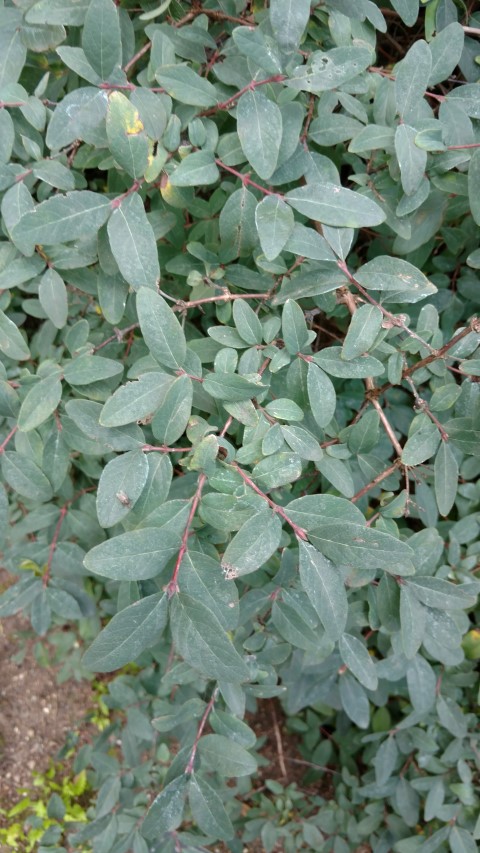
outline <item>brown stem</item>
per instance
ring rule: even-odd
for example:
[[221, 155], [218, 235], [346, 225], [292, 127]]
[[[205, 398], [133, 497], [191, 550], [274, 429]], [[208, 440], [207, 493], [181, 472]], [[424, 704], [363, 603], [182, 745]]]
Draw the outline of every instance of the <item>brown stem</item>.
[[12, 437], [14, 436], [18, 429], [18, 425], [15, 425], [8, 434], [0, 446], [0, 454], [2, 454], [5, 450]]
[[240, 180], [244, 186], [250, 186], [266, 195], [281, 196], [282, 194], [268, 189], [251, 180], [248, 174], [244, 174], [233, 168], [225, 164], [218, 158], [214, 161], [220, 168], [232, 174]]
[[286, 79], [286, 75], [273, 75], [273, 76], [260, 80], [253, 80], [248, 84], [238, 91], [225, 101], [217, 104], [216, 106], [203, 111], [198, 115], [203, 116], [207, 116], [215, 114], [216, 112], [230, 109], [233, 105], [242, 95], [259, 87], [270, 83], [281, 82]]
[[378, 475], [351, 498], [351, 502], [355, 503], [367, 493], [385, 479], [393, 473], [400, 467], [401, 463], [400, 459], [397, 459], [390, 467]]
[[145, 55], [151, 47], [152, 42], [148, 41], [127, 63], [124, 67], [123, 71], [127, 74], [129, 71], [143, 55]]
[[392, 427], [380, 404], [376, 398], [371, 398], [370, 401], [378, 413], [383, 426], [388, 437], [398, 456], [401, 457], [402, 453], [402, 448], [396, 437]]
[[165, 589], [169, 598], [178, 593], [179, 589], [177, 580], [182, 560], [188, 548], [188, 541], [190, 530], [201, 496], [207, 478], [205, 474], [200, 474], [198, 479], [196, 491], [193, 497], [188, 518], [182, 537], [181, 544], [177, 557], [173, 573], [171, 579]]
[[193, 773], [196, 754], [199, 742], [211, 711], [212, 711], [218, 695], [219, 689], [217, 686], [213, 692], [200, 721], [188, 762], [185, 769], [185, 774], [190, 775]]
[[135, 323], [122, 330], [115, 328], [115, 334], [112, 335], [104, 341], [93, 348], [94, 353], [98, 351], [109, 344], [115, 341], [121, 343], [124, 337], [133, 330], [139, 328], [139, 323]]
[[292, 521], [283, 508], [268, 497], [254, 482], [238, 465], [235, 461], [231, 465], [243, 479], [246, 484], [266, 501], [272, 509], [275, 512], [291, 527], [295, 535], [298, 539], [307, 540], [307, 534], [305, 530]]
[[208, 297], [189, 301], [177, 300], [175, 308], [177, 310], [183, 310], [199, 306], [203, 304], [219, 302], [226, 302], [241, 299], [257, 299], [265, 301], [269, 298], [269, 293], [264, 293], [234, 294], [227, 292], [216, 296]]
[[175, 447], [169, 447], [165, 445], [157, 446], [146, 444], [141, 447], [141, 451], [148, 452], [176, 453], [187, 453], [192, 451], [192, 447], [177, 448]]
[[443, 426], [433, 413], [431, 411], [426, 400], [419, 395], [416, 387], [413, 381], [410, 377], [406, 377], [406, 382], [410, 385], [415, 401], [416, 407], [425, 413], [432, 421], [439, 431], [440, 434], [443, 441], [448, 441], [449, 437]]

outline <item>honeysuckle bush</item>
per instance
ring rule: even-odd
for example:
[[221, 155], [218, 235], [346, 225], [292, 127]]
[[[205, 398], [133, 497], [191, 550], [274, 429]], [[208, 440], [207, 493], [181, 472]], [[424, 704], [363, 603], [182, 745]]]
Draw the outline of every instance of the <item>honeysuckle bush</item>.
[[[0, 598], [0, 616], [25, 612], [38, 635], [77, 623], [79, 642], [89, 637], [83, 670], [111, 674], [104, 702], [113, 715], [97, 740], [80, 748], [74, 766], [97, 792], [86, 826], [72, 824], [70, 846], [102, 853], [207, 850], [221, 842], [234, 853], [259, 838], [264, 850], [474, 852], [480, 834], [478, 784], [480, 757], [476, 721], [479, 636], [474, 613], [479, 588], [480, 354], [480, 245], [480, 14], [460, 0], [393, 0], [386, 10], [370, 0], [307, 0], [164, 2], [156, 6], [144, 0], [5, 0], [0, 9], [0, 350], [1, 525], [3, 562], [17, 580]], [[324, 795], [308, 796], [273, 779], [257, 794], [257, 771], [266, 763], [251, 724], [263, 702], [274, 699]], [[41, 850], [58, 849], [48, 836]]]

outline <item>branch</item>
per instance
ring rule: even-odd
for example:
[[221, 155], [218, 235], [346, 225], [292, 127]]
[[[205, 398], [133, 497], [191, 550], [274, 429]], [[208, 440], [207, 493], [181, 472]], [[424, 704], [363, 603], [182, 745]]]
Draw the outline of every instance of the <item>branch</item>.
[[398, 456], [401, 457], [402, 453], [402, 448], [386, 415], [380, 404], [376, 398], [372, 397], [370, 400], [371, 403], [377, 411], [382, 422], [382, 424], [389, 439]]
[[151, 452], [174, 453], [187, 453], [192, 451], [192, 447], [179, 448], [173, 447], [169, 447], [165, 445], [157, 446], [146, 444], [141, 447], [142, 452]]
[[165, 588], [169, 598], [178, 593], [179, 589], [177, 580], [181, 563], [188, 547], [188, 541], [190, 530], [207, 478], [205, 474], [200, 474], [197, 483], [197, 487], [193, 497], [187, 522], [182, 536], [181, 545], [177, 557], [173, 573], [171, 579]]
[[237, 294], [233, 294], [228, 291], [227, 292], [219, 295], [190, 301], [176, 300], [175, 309], [180, 311], [199, 306], [203, 304], [219, 302], [226, 302], [241, 299], [256, 299], [265, 301], [270, 298], [269, 293]]
[[149, 40], [127, 63], [124, 67], [124, 72], [126, 73], [136, 64], [137, 60], [141, 58], [150, 49], [152, 44]]
[[209, 716], [213, 708], [218, 695], [219, 689], [217, 686], [213, 692], [209, 702], [206, 707], [199, 724], [192, 749], [190, 755], [185, 771], [186, 775], [191, 775], [193, 772], [195, 759], [199, 741], [201, 737]]
[[244, 94], [249, 91], [252, 91], [256, 88], [270, 83], [281, 82], [286, 79], [286, 75], [275, 75], [261, 80], [253, 80], [248, 84], [238, 91], [225, 101], [219, 103], [214, 107], [212, 107], [199, 113], [200, 116], [207, 116], [212, 115], [219, 111], [230, 109], [233, 104]]
[[[181, 544], [177, 557], [173, 573], [170, 581], [165, 588], [169, 598], [178, 593], [179, 589], [177, 580], [182, 560], [188, 548], [188, 539], [190, 534], [190, 530], [207, 478], [203, 473], [198, 476], [197, 487], [192, 499], [192, 503], [187, 521], [182, 537]], [[220, 438], [224, 436], [228, 430], [233, 420], [232, 416], [229, 416], [220, 434]]]
[[135, 323], [121, 330], [114, 327], [115, 334], [112, 335], [104, 341], [93, 348], [93, 354], [109, 344], [115, 341], [118, 343], [121, 343], [126, 335], [133, 330], [139, 328], [139, 323]]
[[275, 191], [269, 190], [255, 182], [251, 180], [248, 174], [244, 174], [233, 168], [225, 164], [218, 158], [214, 160], [218, 167], [232, 174], [240, 180], [244, 186], [251, 186], [266, 195], [270, 195], [282, 197], [282, 194]]
[[415, 399], [415, 407], [425, 413], [432, 421], [439, 431], [440, 434], [443, 441], [448, 441], [449, 437], [442, 424], [431, 411], [426, 400], [419, 395], [416, 387], [413, 381], [410, 377], [406, 377], [407, 384], [409, 384]]
[[5, 450], [12, 437], [14, 436], [18, 429], [18, 425], [15, 425], [4, 440], [0, 446], [0, 454], [2, 454]]
[[338, 260], [337, 265], [341, 271], [345, 274], [348, 279], [359, 291], [366, 300], [377, 307], [382, 313], [394, 326], [401, 328], [424, 347], [432, 353], [435, 351], [429, 344], [407, 326], [403, 320], [384, 308], [382, 304], [372, 297], [354, 277], [350, 272], [345, 262]]
[[359, 500], [372, 489], [397, 470], [402, 464], [400, 459], [397, 459], [390, 467], [378, 475], [351, 498], [351, 502], [355, 503]]
[[283, 508], [268, 497], [238, 465], [235, 461], [230, 465], [242, 478], [246, 484], [266, 501], [275, 513], [277, 513], [292, 529], [297, 539], [307, 540], [307, 534], [305, 530], [292, 521]]

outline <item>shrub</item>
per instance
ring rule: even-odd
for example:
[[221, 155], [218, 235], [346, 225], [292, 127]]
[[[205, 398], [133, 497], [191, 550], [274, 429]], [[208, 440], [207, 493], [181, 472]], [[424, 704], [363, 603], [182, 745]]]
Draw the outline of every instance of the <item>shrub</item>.
[[[145, 0], [19, 0], [0, 9], [0, 181], [3, 238], [0, 243], [1, 461], [5, 487], [0, 494], [5, 565], [19, 580], [0, 597], [0, 616], [25, 611], [39, 636], [68, 621], [92, 639], [83, 661], [89, 671], [112, 673], [104, 701], [114, 716], [94, 743], [80, 748], [74, 764], [98, 793], [86, 827], [74, 826], [69, 844], [102, 853], [200, 851], [222, 841], [235, 853], [260, 837], [263, 850], [475, 851], [478, 837], [478, 750], [474, 711], [479, 640], [472, 620], [478, 591], [480, 358], [479, 354], [480, 94], [477, 58], [480, 19], [452, 0], [417, 0], [394, 0], [386, 11], [370, 0], [328, 0], [311, 8], [308, 0], [165, 2], [154, 8]], [[252, 725], [267, 699], [279, 703], [319, 792], [306, 797], [294, 786], [270, 780], [257, 792], [257, 768], [266, 762]]]

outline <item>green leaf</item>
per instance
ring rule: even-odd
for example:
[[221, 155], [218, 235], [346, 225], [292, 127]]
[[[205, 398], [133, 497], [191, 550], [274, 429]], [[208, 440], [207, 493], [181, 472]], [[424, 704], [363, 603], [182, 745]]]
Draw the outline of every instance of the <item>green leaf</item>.
[[413, 659], [417, 653], [422, 643], [425, 631], [426, 620], [425, 615], [425, 611], [423, 607], [407, 585], [400, 586], [400, 617], [402, 644], [405, 656], [409, 659]]
[[160, 406], [152, 422], [152, 431], [156, 439], [167, 445], [171, 444], [178, 440], [186, 428], [192, 411], [193, 388], [192, 381], [189, 376], [183, 375], [176, 378], [167, 389]]
[[433, 87], [445, 80], [452, 74], [459, 62], [464, 48], [465, 33], [461, 25], [455, 21], [437, 32], [434, 38], [429, 41], [429, 46], [432, 57], [432, 66], [428, 83], [428, 87]]
[[282, 313], [282, 334], [285, 345], [289, 353], [294, 355], [302, 351], [308, 345], [310, 338], [303, 311], [295, 300], [288, 299], [285, 303]]
[[432, 56], [428, 44], [422, 40], [418, 40], [411, 46], [406, 55], [396, 69], [395, 88], [395, 97], [397, 110], [402, 119], [407, 122], [417, 117], [419, 106], [423, 99], [424, 94], [427, 88], [432, 68]]
[[349, 634], [344, 634], [340, 637], [339, 644], [339, 650], [343, 662], [364, 687], [371, 690], [376, 690], [378, 683], [378, 679], [373, 661], [369, 654], [365, 645], [355, 637]]
[[279, 546], [282, 532], [282, 523], [277, 515], [266, 509], [256, 514], [246, 521], [227, 546], [222, 558], [222, 568], [226, 577], [231, 579], [245, 575], [255, 571], [270, 559]]
[[347, 671], [339, 678], [339, 693], [343, 708], [348, 717], [360, 728], [366, 729], [369, 725], [370, 717], [370, 710], [368, 698], [363, 688], [353, 676]]
[[168, 599], [163, 593], [159, 592], [137, 601], [115, 614], [105, 627], [97, 636], [83, 657], [83, 665], [88, 669], [94, 672], [111, 672], [122, 667], [126, 664], [134, 661], [144, 650], [157, 643], [167, 623], [168, 609]]
[[222, 800], [216, 791], [201, 777], [193, 775], [190, 782], [188, 796], [193, 818], [198, 827], [206, 834], [224, 841], [230, 840], [234, 835], [234, 828], [223, 805]]
[[87, 570], [104, 577], [108, 577], [117, 580], [132, 581], [143, 580], [157, 576], [180, 548], [180, 536], [169, 530], [165, 530], [160, 527], [146, 528], [127, 532], [116, 536], [99, 544], [89, 551], [85, 558], [84, 563]]
[[49, 25], [68, 24], [75, 26], [82, 26], [89, 4], [89, 0], [79, 0], [72, 6], [70, 0], [40, 0], [30, 6], [26, 13], [26, 19], [28, 23], [33, 24]]
[[402, 187], [406, 195], [412, 195], [417, 190], [423, 179], [427, 162], [427, 152], [416, 145], [415, 138], [417, 133], [415, 129], [406, 124], [399, 124], [395, 133], [395, 150], [400, 169]]
[[271, 176], [276, 169], [282, 134], [282, 117], [279, 107], [264, 94], [257, 90], [250, 90], [242, 95], [238, 102], [237, 111], [237, 131], [243, 151], [249, 162], [260, 177], [265, 180]]
[[384, 786], [388, 781], [394, 771], [399, 753], [394, 736], [389, 735], [383, 742], [378, 749], [374, 759], [375, 771], [375, 778], [377, 786]]
[[187, 104], [204, 108], [215, 106], [219, 99], [215, 87], [208, 81], [200, 76], [191, 68], [185, 65], [163, 65], [156, 70], [155, 75], [158, 82], [170, 96], [183, 104]]
[[343, 581], [340, 574], [328, 560], [311, 546], [300, 541], [300, 578], [303, 587], [319, 616], [328, 637], [332, 640], [338, 640], [345, 630], [348, 611], [347, 597]]
[[287, 513], [298, 525], [309, 531], [326, 522], [344, 520], [355, 524], [364, 525], [365, 519], [361, 511], [349, 501], [342, 498], [326, 494], [318, 494], [305, 496], [294, 500], [289, 503]]
[[[109, 94], [106, 121], [106, 129], [110, 150], [116, 162], [135, 180], [142, 178], [148, 165], [149, 149], [149, 141], [138, 111], [122, 93], [116, 91]], [[113, 0], [92, 0], [92, 2], [105, 2], [110, 4]]]
[[282, 49], [288, 53], [293, 52], [298, 46], [301, 40], [302, 35], [308, 23], [310, 15], [310, 5], [309, 0], [271, 0], [270, 9], [270, 22], [278, 44]]
[[478, 846], [472, 834], [465, 829], [458, 826], [452, 826], [449, 837], [449, 841], [451, 853], [477, 853], [478, 849]]
[[164, 399], [168, 389], [174, 380], [167, 374], [154, 371], [140, 376], [136, 381], [128, 382], [117, 389], [104, 405], [100, 415], [100, 424], [105, 427], [115, 427], [139, 421], [148, 418], [156, 411]]
[[33, 460], [15, 451], [5, 451], [2, 455], [1, 460], [2, 474], [9, 486], [20, 495], [34, 502], [38, 502], [42, 503], [51, 499], [52, 495], [52, 488], [46, 476]]
[[111, 249], [121, 273], [127, 282], [136, 290], [142, 287], [155, 289], [160, 279], [160, 270], [155, 236], [151, 225], [147, 218], [142, 200], [138, 193], [131, 193], [114, 211], [108, 222], [108, 235]]
[[255, 219], [261, 247], [267, 260], [274, 260], [284, 248], [293, 231], [295, 223], [292, 209], [278, 196], [268, 195], [256, 206]]
[[197, 151], [189, 155], [178, 164], [169, 176], [169, 181], [172, 186], [186, 187], [207, 185], [212, 184], [217, 182], [219, 178], [219, 172], [212, 152], [204, 151]]
[[233, 317], [236, 328], [240, 336], [247, 344], [254, 345], [261, 344], [263, 337], [263, 329], [257, 314], [244, 300], [235, 300], [233, 307]]
[[308, 396], [310, 406], [314, 419], [320, 427], [324, 427], [328, 425], [334, 416], [336, 407], [336, 395], [334, 386], [327, 374], [317, 365], [310, 362], [308, 365], [307, 382]]
[[81, 355], [66, 364], [64, 370], [64, 378], [69, 384], [77, 386], [85, 385], [117, 376], [123, 372], [123, 365], [113, 360], [99, 356], [89, 355]]
[[13, 360], [23, 360], [31, 358], [30, 351], [26, 342], [19, 330], [17, 326], [4, 312], [0, 310], [0, 350], [7, 356]]
[[[21, 35], [21, 30], [22, 14], [17, 10], [10, 9], [2, 10], [4, 17], [0, 24], [0, 87], [5, 87], [6, 84], [12, 83], [16, 83], [19, 78], [25, 63], [27, 51]], [[5, 11], [10, 13], [9, 17], [5, 18]]]
[[290, 421], [298, 421], [303, 419], [304, 415], [303, 410], [294, 401], [287, 398], [278, 398], [268, 403], [264, 408], [267, 413], [276, 419]]
[[255, 223], [255, 212], [257, 204], [256, 198], [244, 185], [242, 187], [231, 194], [227, 200], [220, 214], [219, 223], [221, 240], [230, 257], [244, 257], [250, 255], [257, 242], [257, 231]]
[[305, 257], [310, 259], [324, 261], [335, 261], [336, 258], [326, 240], [314, 229], [305, 227], [305, 226], [295, 222], [293, 230], [286, 243], [284, 248], [293, 254]]
[[121, 34], [118, 10], [113, 0], [91, 0], [85, 16], [82, 39], [82, 46], [86, 56], [91, 65], [99, 75], [102, 80], [107, 80], [117, 64], [121, 63]]
[[279, 452], [267, 457], [255, 466], [252, 473], [252, 476], [256, 483], [263, 489], [269, 490], [293, 482], [301, 476], [302, 471], [302, 467], [300, 458], [294, 454], [283, 452]]
[[404, 446], [402, 453], [402, 462], [407, 465], [412, 466], [418, 465], [425, 461], [435, 454], [440, 440], [440, 434], [435, 424], [428, 422], [423, 425], [410, 436]]
[[372, 305], [364, 305], [359, 307], [352, 317], [342, 348], [342, 355], [347, 360], [358, 357], [369, 350], [375, 341], [381, 329], [383, 316], [379, 308]]
[[440, 723], [445, 728], [455, 737], [461, 738], [466, 736], [468, 729], [468, 723], [462, 710], [458, 704], [450, 697], [446, 696], [445, 697], [440, 694], [437, 699], [437, 711]]
[[68, 315], [68, 305], [67, 292], [64, 281], [54, 269], [50, 268], [43, 275], [39, 285], [39, 300], [42, 307], [50, 320], [57, 329], [63, 329], [67, 323]]
[[[357, 45], [339, 46], [327, 51], [315, 51], [308, 65], [301, 65], [294, 68], [286, 83], [289, 87], [317, 94], [339, 87], [356, 77], [370, 65], [372, 60], [372, 53], [367, 47]], [[360, 128], [360, 123], [354, 119], [329, 112], [327, 130], [337, 124], [348, 124], [355, 129]], [[309, 134], [321, 145], [335, 144], [343, 139], [319, 140], [317, 130], [318, 125], [325, 124], [325, 121], [314, 120]]]
[[171, 832], [181, 825], [189, 783], [189, 777], [183, 774], [171, 781], [155, 799], [149, 808], [141, 826], [142, 835], [148, 839], [160, 839], [166, 832]]
[[414, 302], [436, 293], [437, 289], [417, 267], [402, 259], [382, 255], [363, 265], [355, 272], [355, 278], [364, 288], [397, 293], [399, 302]]
[[358, 132], [353, 138], [348, 147], [349, 152], [354, 153], [360, 153], [378, 150], [391, 150], [394, 143], [394, 130], [390, 127], [374, 124], [369, 124]]
[[145, 342], [154, 358], [162, 365], [175, 369], [182, 367], [186, 357], [186, 344], [184, 332], [178, 320], [165, 300], [153, 290], [144, 287], [139, 290], [137, 297], [137, 312], [141, 329]]
[[419, 11], [419, 0], [392, 0], [392, 6], [398, 13], [404, 23], [410, 27], [414, 25], [417, 19]]
[[110, 200], [100, 194], [86, 190], [70, 192], [65, 195], [58, 194], [40, 203], [33, 212], [26, 213], [13, 229], [12, 236], [25, 242], [29, 254], [33, 253], [35, 245], [42, 244], [52, 245], [69, 242], [79, 239], [85, 239], [93, 237], [108, 218], [111, 211]]
[[477, 225], [480, 225], [480, 149], [475, 149], [470, 160], [468, 174], [468, 186], [469, 200], [472, 216]]
[[218, 561], [198, 551], [193, 551], [189, 549], [182, 559], [178, 576], [178, 583], [181, 591], [194, 600], [199, 601], [215, 616], [220, 624], [226, 631], [236, 629], [238, 622], [238, 595], [236, 585], [226, 583]]
[[435, 495], [439, 511], [442, 516], [448, 515], [455, 501], [458, 484], [458, 464], [448, 442], [442, 441], [436, 454], [434, 468], [434, 479]]
[[281, 427], [283, 436], [285, 441], [292, 451], [303, 459], [314, 461], [319, 461], [323, 455], [323, 451], [317, 438], [307, 430], [302, 427], [294, 425], [288, 424]]
[[176, 650], [188, 664], [209, 678], [222, 679], [229, 682], [240, 682], [247, 681], [249, 677], [249, 669], [227, 636], [216, 616], [203, 603], [181, 593], [174, 596], [171, 603], [170, 620], [171, 628]]
[[296, 210], [311, 219], [332, 226], [353, 228], [380, 225], [386, 217], [383, 211], [375, 202], [360, 194], [331, 183], [310, 183], [302, 187], [299, 187], [286, 193], [285, 200]]
[[24, 432], [28, 432], [36, 428], [47, 420], [57, 407], [61, 399], [62, 393], [62, 388], [59, 371], [56, 371], [31, 387], [22, 403], [18, 417], [18, 429]]
[[257, 771], [257, 763], [254, 757], [244, 748], [230, 739], [222, 735], [210, 734], [201, 738], [198, 747], [198, 751], [203, 763], [211, 770], [222, 776], [229, 777], [240, 777], [250, 775]]
[[232, 32], [233, 40], [239, 51], [269, 73], [274, 75], [282, 72], [282, 66], [277, 47], [270, 36], [264, 35], [260, 28], [253, 29], [247, 26], [234, 28]]
[[362, 524], [344, 520], [340, 522], [326, 520], [320, 524], [320, 519], [316, 526], [309, 535], [312, 544], [334, 563], [347, 565], [360, 568], [367, 565], [369, 569], [380, 568], [393, 574], [404, 575], [410, 575], [414, 572], [412, 562], [414, 553], [407, 543], [379, 530], [369, 528]]
[[251, 381], [244, 377], [234, 374], [217, 372], [206, 375], [202, 386], [206, 392], [215, 399], [224, 400], [230, 402], [239, 402], [250, 399], [258, 395], [268, 387], [260, 382]]
[[97, 515], [101, 527], [108, 528], [120, 522], [130, 511], [140, 496], [147, 480], [149, 467], [146, 455], [140, 451], [130, 451], [110, 461], [103, 470], [98, 485], [96, 501]]
[[419, 601], [428, 606], [442, 610], [461, 609], [465, 609], [474, 606], [476, 601], [476, 592], [469, 589], [469, 584], [462, 585], [458, 584], [456, 585], [439, 577], [421, 576], [415, 576], [415, 579], [410, 579], [406, 582], [412, 589]]

